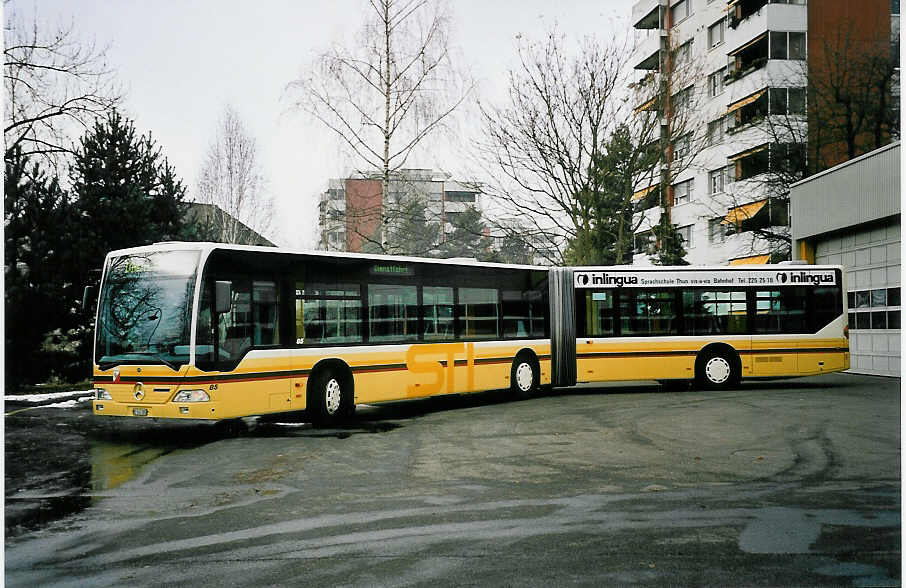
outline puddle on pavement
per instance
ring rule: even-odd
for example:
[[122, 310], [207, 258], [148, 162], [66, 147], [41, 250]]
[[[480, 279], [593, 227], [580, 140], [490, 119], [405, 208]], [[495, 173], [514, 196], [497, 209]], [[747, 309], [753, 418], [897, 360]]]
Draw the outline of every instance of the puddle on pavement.
[[137, 422], [111, 423], [90, 418], [61, 423], [53, 418], [35, 418], [31, 416], [27, 419], [6, 419], [6, 466], [5, 527], [7, 539], [38, 528], [88, 508], [94, 500], [134, 479], [146, 465], [163, 456], [181, 449], [192, 449], [211, 442], [233, 437], [285, 437], [346, 439], [355, 435], [384, 433], [397, 429], [400, 425], [382, 421], [361, 421], [329, 429], [315, 429], [309, 423], [254, 420], [228, 423], [222, 426]]

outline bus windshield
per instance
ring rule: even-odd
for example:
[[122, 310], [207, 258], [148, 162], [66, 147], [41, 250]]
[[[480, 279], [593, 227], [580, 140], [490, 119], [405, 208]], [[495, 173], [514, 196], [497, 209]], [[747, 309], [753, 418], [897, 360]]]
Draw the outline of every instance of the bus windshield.
[[122, 364], [164, 364], [175, 370], [189, 361], [191, 317], [192, 303], [199, 256], [199, 251], [138, 252], [110, 259], [101, 293], [96, 330], [95, 361], [103, 369]]

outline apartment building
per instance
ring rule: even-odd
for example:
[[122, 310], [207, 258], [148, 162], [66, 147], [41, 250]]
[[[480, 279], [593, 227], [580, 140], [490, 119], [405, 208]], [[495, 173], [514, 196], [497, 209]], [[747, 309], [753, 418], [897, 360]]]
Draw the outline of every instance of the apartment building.
[[319, 248], [324, 250], [360, 252], [369, 240], [380, 240], [397, 220], [394, 212], [407, 205], [423, 207], [426, 221], [443, 227], [440, 240], [453, 231], [453, 221], [470, 207], [479, 208], [481, 191], [475, 186], [450, 179], [449, 174], [429, 169], [406, 169], [395, 172], [384, 195], [380, 173], [358, 174], [347, 178], [329, 179], [328, 190], [319, 196], [319, 224], [321, 232]]
[[[689, 127], [683, 136], [670, 136], [667, 166], [675, 162], [664, 197], [652, 197], [665, 179], [656, 175], [636, 188], [635, 265], [647, 265], [656, 244], [653, 228], [666, 213], [685, 241], [686, 260], [693, 264], [714, 265], [774, 262], [789, 257], [789, 182], [784, 182], [784, 170], [802, 169], [808, 155], [810, 122], [819, 129], [823, 121], [812, 116], [807, 105], [809, 73], [824, 64], [829, 40], [840, 35], [840, 22], [853, 23], [846, 41], [854, 52], [870, 43], [891, 45], [891, 29], [899, 30], [899, 1], [880, 0], [852, 3], [845, 0], [663, 0], [641, 0], [632, 7], [632, 22], [636, 35], [633, 59], [636, 112], [660, 107], [662, 135], [683, 107], [691, 111]], [[822, 152], [832, 166], [847, 158], [845, 148]], [[656, 84], [670, 91], [656, 106], [647, 89]], [[686, 62], [683, 76], [678, 70]]]

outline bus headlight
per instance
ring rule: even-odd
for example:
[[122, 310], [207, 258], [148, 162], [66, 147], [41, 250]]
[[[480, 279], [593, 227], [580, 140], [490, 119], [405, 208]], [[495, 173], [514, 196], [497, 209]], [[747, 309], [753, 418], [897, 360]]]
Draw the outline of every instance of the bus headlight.
[[192, 390], [182, 390], [175, 395], [173, 402], [205, 402], [210, 401], [209, 396], [205, 390], [201, 389], [194, 389]]
[[112, 400], [111, 396], [106, 390], [98, 387], [95, 391], [95, 399], [100, 400]]

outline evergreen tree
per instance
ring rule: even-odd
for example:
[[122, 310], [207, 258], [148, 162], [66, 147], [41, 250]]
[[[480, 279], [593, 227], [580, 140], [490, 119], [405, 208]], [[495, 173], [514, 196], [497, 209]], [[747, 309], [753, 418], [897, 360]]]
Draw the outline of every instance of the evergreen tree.
[[65, 333], [73, 326], [72, 283], [67, 283], [65, 268], [71, 267], [74, 248], [71, 241], [74, 224], [73, 208], [66, 193], [62, 190], [56, 177], [48, 177], [38, 164], [33, 164], [16, 148], [5, 157], [4, 197], [5, 321], [5, 354], [7, 386], [52, 376], [71, 378], [74, 355], [71, 351], [41, 355], [42, 346], [46, 340]]
[[453, 226], [453, 230], [446, 238], [440, 248], [440, 256], [445, 258], [456, 257], [465, 257], [488, 260], [490, 255], [491, 239], [484, 234], [486, 228], [482, 220], [481, 212], [470, 205], [466, 210], [453, 216], [450, 221]]
[[631, 264], [633, 254], [633, 214], [632, 197], [634, 185], [641, 172], [651, 167], [656, 156], [634, 143], [632, 132], [625, 124], [616, 128], [601, 152], [592, 161], [589, 174], [596, 189], [583, 191], [576, 198], [582, 207], [591, 212], [587, 216], [587, 223], [577, 228], [575, 235], [568, 243], [563, 256], [569, 265], [610, 265]]
[[659, 246], [655, 254], [649, 257], [655, 265], [673, 266], [684, 265], [690, 264], [684, 259], [687, 253], [684, 247], [684, 239], [674, 225], [670, 223], [667, 215], [662, 214], [660, 222], [652, 229], [658, 241]]
[[493, 261], [503, 263], [532, 265], [534, 262], [534, 257], [533, 250], [525, 238], [518, 234], [512, 233], [506, 233], [500, 240], [499, 249], [492, 252], [488, 261]]
[[76, 208], [80, 218], [80, 255], [77, 278], [83, 283], [87, 282], [89, 270], [99, 268], [106, 253], [111, 250], [176, 239], [183, 237], [180, 214], [185, 189], [149, 134], [138, 136], [133, 122], [114, 110], [81, 139], [81, 144], [76, 150], [72, 173], [72, 181]]
[[440, 232], [439, 224], [427, 221], [425, 204], [423, 200], [416, 198], [410, 198], [399, 204], [393, 216], [386, 219], [385, 241], [383, 248], [385, 253], [397, 255], [406, 255], [426, 257], [432, 257], [436, 255]]

